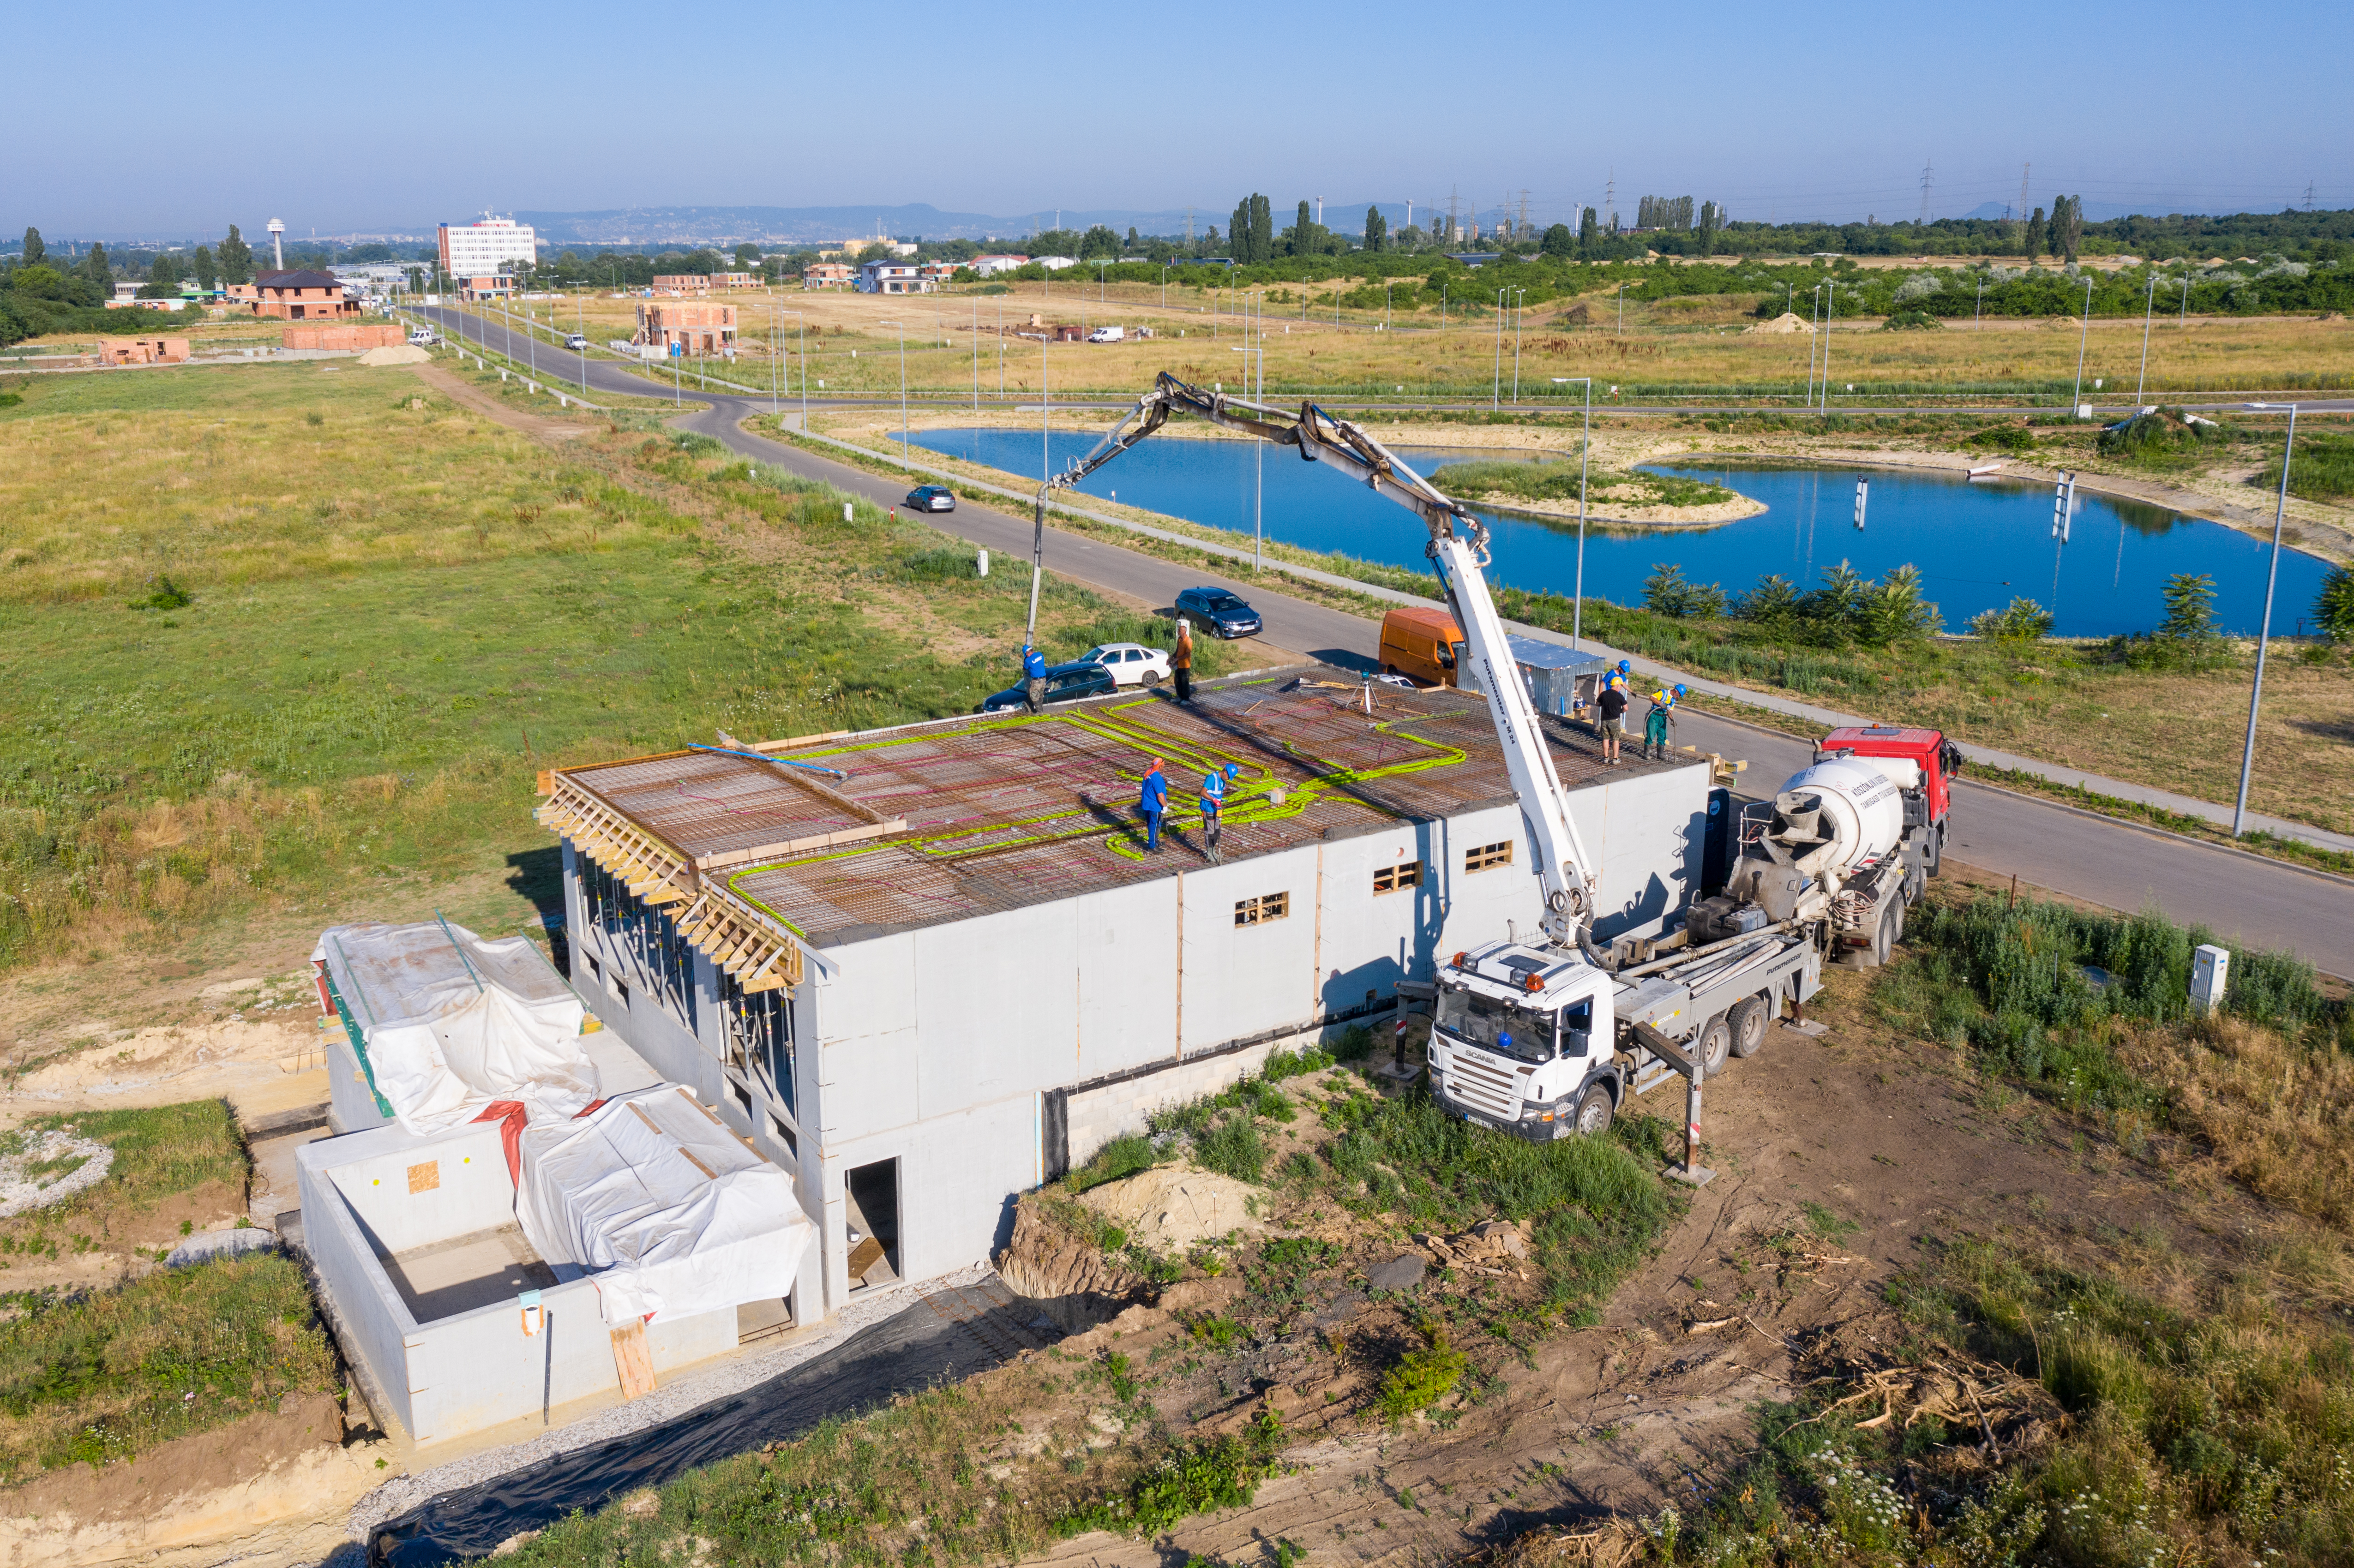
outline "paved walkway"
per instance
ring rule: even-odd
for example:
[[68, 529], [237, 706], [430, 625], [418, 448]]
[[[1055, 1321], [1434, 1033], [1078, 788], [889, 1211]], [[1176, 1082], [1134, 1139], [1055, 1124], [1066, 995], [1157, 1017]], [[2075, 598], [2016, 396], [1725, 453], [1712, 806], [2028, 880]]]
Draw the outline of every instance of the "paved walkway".
[[[1879, 722], [1869, 717], [1718, 682], [1588, 639], [1575, 645], [1566, 634], [1508, 620], [1507, 626], [1515, 634], [1564, 647], [1575, 646], [1613, 660], [1627, 658], [1638, 672], [1687, 685], [1691, 691], [1797, 719], [1825, 729]], [[2206, 820], [2228, 831], [2233, 815], [2230, 807], [1965, 742], [1960, 746], [1967, 761], [2040, 778], [2051, 783]], [[1068, 495], [1058, 495], [1050, 509], [1240, 562], [1251, 561], [1251, 551], [1070, 503]], [[1034, 504], [1034, 494], [984, 482], [960, 472], [848, 442], [819, 432], [803, 430], [802, 437], [1029, 505]], [[1357, 594], [1405, 605], [1427, 605], [1428, 599], [1269, 556], [1264, 566], [1292, 577]], [[2246, 826], [2333, 851], [2354, 853], [2354, 837], [2252, 811]], [[798, 416], [786, 415], [787, 426], [798, 426]]]

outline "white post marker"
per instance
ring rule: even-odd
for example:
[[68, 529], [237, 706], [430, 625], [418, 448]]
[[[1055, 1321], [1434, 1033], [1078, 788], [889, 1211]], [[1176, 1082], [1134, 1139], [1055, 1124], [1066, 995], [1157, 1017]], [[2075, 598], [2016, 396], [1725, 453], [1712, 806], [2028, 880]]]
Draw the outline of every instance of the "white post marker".
[[843, 521], [848, 524], [854, 520], [854, 503], [846, 501], [843, 504]]
[[1853, 512], [1853, 526], [1859, 531], [1865, 529], [1869, 486], [1868, 481], [1859, 480], [1857, 483]]

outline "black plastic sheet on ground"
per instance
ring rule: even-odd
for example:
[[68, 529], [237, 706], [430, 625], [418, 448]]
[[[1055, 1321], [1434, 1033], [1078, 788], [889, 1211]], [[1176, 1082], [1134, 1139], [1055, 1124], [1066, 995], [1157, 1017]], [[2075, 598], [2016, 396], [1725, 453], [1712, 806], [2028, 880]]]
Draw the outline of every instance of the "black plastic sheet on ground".
[[375, 1529], [364, 1556], [372, 1568], [428, 1568], [486, 1555], [504, 1539], [599, 1506], [633, 1489], [663, 1484], [689, 1469], [804, 1434], [828, 1418], [868, 1408], [896, 1394], [988, 1370], [1063, 1337], [1034, 1303], [1013, 1295], [992, 1277], [972, 1287], [917, 1293], [904, 1310], [762, 1383], [640, 1431], [442, 1495]]

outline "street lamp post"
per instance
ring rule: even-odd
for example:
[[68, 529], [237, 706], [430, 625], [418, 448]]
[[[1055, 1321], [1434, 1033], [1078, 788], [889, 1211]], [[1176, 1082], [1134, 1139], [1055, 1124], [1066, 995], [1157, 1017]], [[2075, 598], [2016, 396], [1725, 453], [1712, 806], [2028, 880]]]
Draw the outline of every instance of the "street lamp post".
[[1619, 335], [1624, 335], [1624, 291], [1626, 286], [1623, 281], [1617, 288], [1617, 331]]
[[1583, 561], [1586, 529], [1586, 493], [1590, 448], [1590, 429], [1593, 377], [1553, 377], [1554, 384], [1583, 383], [1585, 387], [1585, 423], [1581, 447], [1581, 471], [1577, 546], [1574, 584], [1572, 647], [1575, 651], [1582, 646]]
[[[2299, 404], [2285, 404], [2289, 416], [2281, 481], [2276, 500], [2276, 514], [2248, 718], [2243, 743], [2243, 754], [2232, 822], [2232, 836], [2237, 839], [2243, 832], [2251, 781], [2253, 748], [2283, 536], [2285, 500], [2294, 450], [2295, 429]], [[2249, 403], [2250, 409], [2271, 410], [2285, 405]]]
[[2154, 299], [2156, 268], [2154, 262], [2150, 268], [2146, 302], [2145, 336], [2135, 403], [2137, 415], [2146, 387], [2147, 367]]
[[1836, 279], [1829, 281], [1827, 308], [1823, 323], [1822, 339], [1822, 397], [1824, 413], [1828, 414], [1829, 387], [1829, 364], [1830, 349], [1830, 333], [1836, 313]]
[[2081, 399], [2082, 377], [2088, 341], [2089, 310], [2093, 291], [2093, 280], [2088, 274], [2084, 280], [2085, 290], [2085, 301], [2080, 326], [2080, 355], [2075, 381], [2075, 389], [2072, 396], [2072, 418], [2079, 417], [2078, 412], [2083, 407]]
[[1501, 327], [1503, 323], [1504, 300], [1507, 291], [1500, 288], [1497, 291], [1497, 315], [1494, 383], [1491, 389], [1491, 408], [1500, 409]]
[[907, 400], [905, 358], [905, 323], [897, 321], [879, 321], [876, 324], [891, 325], [897, 329], [898, 337], [903, 418], [902, 452], [904, 457], [909, 447]]
[[1519, 401], [1522, 326], [1524, 323], [1524, 289], [1514, 289], [1514, 362], [1515, 373], [1514, 385], [1516, 408]]
[[1982, 272], [1977, 281], [1977, 298], [1974, 307], [1974, 331], [1982, 329], [1982, 306], [1985, 278]]

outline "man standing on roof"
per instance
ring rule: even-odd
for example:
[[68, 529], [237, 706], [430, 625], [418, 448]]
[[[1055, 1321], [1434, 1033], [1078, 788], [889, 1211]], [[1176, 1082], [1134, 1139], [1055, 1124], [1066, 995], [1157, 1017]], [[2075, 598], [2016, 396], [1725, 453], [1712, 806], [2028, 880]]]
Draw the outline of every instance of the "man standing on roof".
[[1656, 757], [1663, 759], [1667, 756], [1673, 707], [1685, 694], [1686, 686], [1680, 683], [1670, 686], [1664, 685], [1649, 694], [1650, 707], [1645, 720], [1644, 755], [1647, 760]]
[[1176, 641], [1169, 660], [1177, 688], [1177, 701], [1190, 702], [1193, 689], [1192, 675], [1193, 653], [1190, 622], [1181, 616], [1177, 621]]
[[1614, 674], [1606, 680], [1596, 701], [1597, 734], [1602, 741], [1605, 765], [1615, 764], [1620, 760], [1620, 747], [1625, 735], [1624, 715], [1628, 701], [1627, 691], [1618, 677]]
[[1238, 770], [1235, 765], [1230, 763], [1205, 775], [1201, 792], [1201, 808], [1208, 858], [1214, 862], [1221, 859], [1219, 845], [1222, 824], [1222, 807], [1231, 781], [1237, 776]]
[[1147, 853], [1159, 853], [1158, 838], [1162, 816], [1167, 806], [1168, 784], [1161, 771], [1161, 759], [1153, 758], [1143, 779], [1139, 809], [1146, 823], [1148, 838]]
[[1025, 703], [1029, 712], [1035, 715], [1043, 710], [1046, 669], [1046, 665], [1042, 652], [1026, 641], [1021, 653], [1025, 690]]

